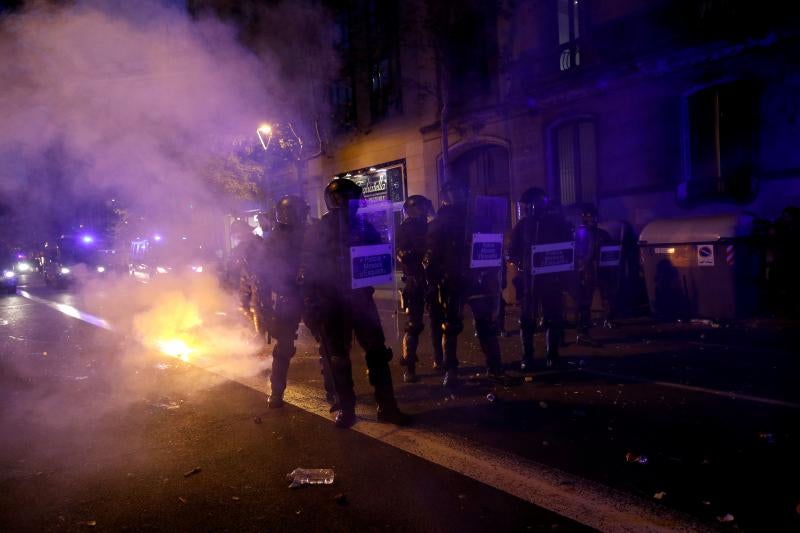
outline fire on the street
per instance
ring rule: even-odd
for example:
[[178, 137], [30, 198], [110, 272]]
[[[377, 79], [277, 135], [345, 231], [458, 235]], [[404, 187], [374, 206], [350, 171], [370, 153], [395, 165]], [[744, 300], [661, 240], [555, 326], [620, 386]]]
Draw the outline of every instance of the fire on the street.
[[164, 354], [171, 357], [177, 358], [185, 362], [189, 362], [189, 355], [195, 351], [184, 340], [175, 338], [177, 339], [161, 340], [157, 340], [155, 344], [160, 351]]

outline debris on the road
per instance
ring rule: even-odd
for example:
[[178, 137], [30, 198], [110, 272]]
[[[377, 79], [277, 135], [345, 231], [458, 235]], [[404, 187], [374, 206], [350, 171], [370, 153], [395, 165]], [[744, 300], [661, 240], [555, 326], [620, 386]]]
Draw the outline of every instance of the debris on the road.
[[529, 383], [533, 382], [533, 376], [526, 376], [524, 377], [524, 381], [525, 383]]
[[200, 467], [195, 467], [189, 471], [184, 473], [183, 475], [186, 479], [187, 478], [196, 474], [200, 473], [203, 469]]
[[635, 454], [631, 452], [627, 452], [625, 456], [626, 462], [644, 465], [648, 464], [649, 460], [646, 455], [641, 455]]
[[240, 501], [240, 497], [236, 496], [233, 496], [230, 498], [234, 501]]
[[664, 491], [659, 491], [654, 494], [654, 498], [658, 500], [662, 500], [668, 494]]
[[263, 423], [262, 422], [262, 420], [260, 416], [257, 416], [253, 418], [254, 423], [259, 424]]
[[731, 514], [727, 513], [725, 514], [717, 517], [717, 521], [721, 522], [722, 523], [729, 523], [735, 521], [735, 517]]
[[288, 488], [295, 488], [306, 485], [333, 484], [335, 474], [333, 469], [315, 469], [295, 468], [292, 472], [286, 475], [287, 480], [292, 482]]
[[539, 405], [540, 408], [545, 409], [549, 406], [548, 405], [546, 402], [542, 401], [540, 401], [538, 405]]
[[86, 520], [88, 521], [84, 521], [78, 522], [78, 525], [93, 527], [95, 527], [97, 524], [96, 520]]
[[339, 493], [334, 496], [334, 500], [337, 504], [341, 506], [345, 506], [349, 504], [349, 501], [345, 493]]
[[188, 501], [185, 497], [179, 496], [178, 499], [181, 503], [186, 504]]

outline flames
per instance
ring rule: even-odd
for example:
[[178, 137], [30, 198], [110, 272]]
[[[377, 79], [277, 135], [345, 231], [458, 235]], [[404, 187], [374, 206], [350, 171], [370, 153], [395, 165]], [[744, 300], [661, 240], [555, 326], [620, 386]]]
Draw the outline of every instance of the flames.
[[189, 357], [195, 350], [189, 346], [187, 342], [179, 338], [173, 338], [175, 339], [163, 340], [156, 340], [155, 343], [156, 348], [164, 354], [171, 357], [177, 358], [185, 362], [189, 362]]

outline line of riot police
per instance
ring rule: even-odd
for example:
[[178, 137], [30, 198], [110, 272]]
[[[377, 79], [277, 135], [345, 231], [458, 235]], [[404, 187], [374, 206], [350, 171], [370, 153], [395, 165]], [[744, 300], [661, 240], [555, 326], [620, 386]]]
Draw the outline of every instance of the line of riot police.
[[[507, 260], [518, 272], [513, 281], [520, 307], [521, 370], [532, 369], [534, 353], [533, 334], [539, 322], [545, 330], [547, 366], [556, 365], [563, 336], [563, 293], [570, 289], [576, 264], [579, 282], [575, 291], [579, 309], [579, 339], [587, 343], [591, 300], [597, 280], [601, 247], [608, 239], [597, 226], [596, 209], [584, 208], [583, 224], [575, 231], [541, 189], [529, 188], [518, 201], [518, 221], [512, 231], [509, 249], [504, 255], [504, 234], [507, 227], [507, 205], [503, 199], [473, 196], [463, 182], [451, 181], [441, 189], [442, 204], [434, 216], [432, 203], [422, 195], [411, 195], [403, 205], [404, 220], [396, 231], [395, 257], [402, 270], [401, 306], [406, 316], [400, 364], [404, 366], [404, 382], [417, 382], [418, 347], [426, 308], [430, 317], [434, 369], [444, 372], [444, 387], [458, 387], [458, 336], [463, 330], [464, 306], [470, 306], [479, 343], [485, 359], [487, 378], [501, 381], [505, 376], [499, 340], [502, 288]], [[378, 420], [403, 425], [411, 419], [397, 407], [389, 364], [392, 358], [374, 299], [372, 286], [356, 284], [354, 252], [382, 244], [381, 236], [368, 218], [358, 215], [363, 205], [362, 188], [348, 179], [334, 179], [325, 189], [326, 214], [311, 228], [308, 223], [308, 207], [300, 197], [286, 196], [276, 205], [273, 228], [262, 239], [252, 234], [250, 226], [240, 221], [233, 224], [231, 233], [237, 243], [232, 252], [233, 268], [240, 273], [241, 306], [252, 317], [259, 336], [274, 339], [269, 407], [281, 407], [299, 324], [302, 319], [318, 344], [324, 385], [338, 427], [350, 427], [355, 421], [355, 397], [350, 354], [354, 337], [364, 351], [370, 384], [374, 387]]]

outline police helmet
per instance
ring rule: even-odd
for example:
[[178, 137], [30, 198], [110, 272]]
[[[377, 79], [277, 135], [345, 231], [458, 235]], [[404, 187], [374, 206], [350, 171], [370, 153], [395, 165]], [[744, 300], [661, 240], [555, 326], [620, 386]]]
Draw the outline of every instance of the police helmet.
[[433, 213], [433, 206], [431, 201], [423, 195], [412, 195], [407, 198], [403, 205], [403, 213], [406, 218], [424, 218]]
[[530, 187], [522, 193], [518, 202], [517, 203], [517, 211], [518, 219], [533, 215], [547, 207], [549, 203], [549, 198], [543, 189], [536, 187]]
[[302, 226], [305, 222], [309, 211], [309, 207], [303, 199], [295, 195], [286, 195], [278, 202], [275, 208], [275, 222], [278, 224], [291, 227]]
[[441, 189], [441, 195], [443, 203], [450, 205], [465, 204], [469, 195], [469, 185], [464, 181], [455, 179], [451, 179], [444, 184]]
[[348, 209], [351, 200], [360, 200], [362, 197], [362, 188], [353, 181], [345, 178], [335, 178], [326, 187], [324, 191], [325, 202], [328, 210], [341, 209]]

